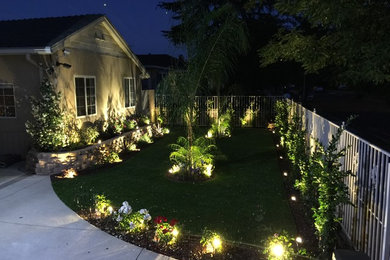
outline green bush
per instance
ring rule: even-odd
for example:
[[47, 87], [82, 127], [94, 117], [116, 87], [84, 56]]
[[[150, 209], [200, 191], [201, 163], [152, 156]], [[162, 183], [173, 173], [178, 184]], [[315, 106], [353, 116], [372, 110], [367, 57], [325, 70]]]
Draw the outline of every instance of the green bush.
[[278, 100], [275, 105], [275, 113], [276, 111], [275, 120], [275, 124], [276, 130], [281, 139], [281, 143], [284, 147], [284, 143], [289, 127], [289, 120], [290, 106], [287, 101], [288, 100]]
[[143, 134], [138, 140], [138, 143], [143, 144], [148, 144], [153, 143], [153, 141], [149, 135], [147, 134], [149, 133], [147, 133]]
[[80, 129], [80, 136], [81, 140], [80, 141], [84, 144], [89, 145], [94, 144], [99, 135], [99, 132], [96, 126], [85, 126]]
[[64, 113], [60, 107], [61, 94], [55, 91], [55, 87], [48, 81], [44, 81], [41, 85], [40, 90], [40, 98], [38, 99], [31, 97], [31, 108], [33, 119], [26, 122], [26, 132], [31, 136], [34, 146], [41, 151], [57, 151], [65, 147], [70, 143], [65, 133]]
[[208, 138], [215, 137], [217, 138], [222, 137], [230, 137], [231, 135], [231, 121], [233, 112], [234, 111], [230, 109], [213, 121], [207, 135]]
[[216, 146], [209, 140], [203, 137], [200, 137], [194, 140], [192, 147], [188, 141], [185, 137], [179, 137], [176, 144], [171, 144], [170, 146], [173, 151], [170, 155], [170, 159], [173, 164], [181, 169], [179, 173], [190, 177], [203, 176], [201, 175], [211, 176], [211, 172], [213, 169], [214, 160], [214, 156], [213, 151], [216, 151]]

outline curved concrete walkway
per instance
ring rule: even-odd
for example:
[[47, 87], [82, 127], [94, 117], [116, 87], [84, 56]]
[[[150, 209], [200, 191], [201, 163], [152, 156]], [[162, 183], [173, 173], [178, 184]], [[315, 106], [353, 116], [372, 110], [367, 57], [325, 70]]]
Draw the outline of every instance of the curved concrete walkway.
[[130, 244], [116, 238], [91, 225], [72, 211], [57, 197], [52, 188], [49, 176], [27, 175], [11, 167], [0, 170], [0, 176], [4, 176], [13, 171], [11, 177], [0, 183], [0, 259], [51, 259], [105, 259], [150, 260], [155, 259], [162, 260], [173, 259]]

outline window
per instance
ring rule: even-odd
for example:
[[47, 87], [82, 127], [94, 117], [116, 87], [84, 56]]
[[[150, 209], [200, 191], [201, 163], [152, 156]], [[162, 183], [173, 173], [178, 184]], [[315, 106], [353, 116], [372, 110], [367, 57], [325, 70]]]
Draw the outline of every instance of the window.
[[135, 107], [136, 98], [136, 94], [135, 89], [136, 91], [135, 83], [135, 79], [133, 78], [124, 78], [124, 84], [125, 102], [125, 106], [126, 108], [131, 107]]
[[77, 115], [79, 117], [81, 116], [92, 115], [96, 114], [96, 90], [95, 77], [89, 76], [81, 77], [77, 76], [76, 78], [75, 76], [76, 99]]
[[8, 83], [0, 83], [0, 118], [15, 118], [16, 116], [15, 98], [14, 89], [13, 85]]

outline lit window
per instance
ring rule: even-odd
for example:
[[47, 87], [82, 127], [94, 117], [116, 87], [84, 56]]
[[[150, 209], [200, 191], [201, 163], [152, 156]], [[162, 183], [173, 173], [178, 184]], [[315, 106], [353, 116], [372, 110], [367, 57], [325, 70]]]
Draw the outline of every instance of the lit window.
[[133, 78], [124, 78], [124, 85], [125, 103], [125, 107], [135, 107], [136, 97], [136, 92], [135, 79]]
[[92, 115], [96, 114], [96, 90], [95, 77], [91, 76], [79, 77], [80, 76], [76, 77], [75, 78], [76, 98], [77, 116], [81, 116]]
[[15, 98], [14, 89], [13, 85], [8, 83], [0, 83], [0, 117], [3, 118], [15, 118], [16, 116]]

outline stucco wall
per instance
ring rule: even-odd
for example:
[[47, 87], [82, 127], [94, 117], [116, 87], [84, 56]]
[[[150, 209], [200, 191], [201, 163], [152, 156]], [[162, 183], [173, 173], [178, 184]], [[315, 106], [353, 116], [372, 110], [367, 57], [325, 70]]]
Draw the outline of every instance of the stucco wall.
[[[0, 55], [0, 82], [14, 84], [14, 91], [16, 99], [16, 118], [0, 118], [0, 154], [26, 154], [29, 148], [30, 141], [25, 129], [25, 123], [31, 116], [28, 98], [30, 96], [35, 95], [39, 92], [40, 78], [39, 68], [28, 61], [27, 60], [25, 55]], [[33, 60], [37, 61], [37, 56], [31, 56]]]
[[[75, 76], [94, 76], [96, 87], [96, 114], [77, 118], [80, 124], [85, 121], [94, 121], [101, 118], [106, 118], [111, 110], [125, 114], [145, 113], [148, 107], [143, 101], [149, 101], [148, 92], [142, 92], [141, 88], [140, 69], [136, 65], [133, 59], [126, 55], [104, 25], [100, 23], [87, 27], [66, 39], [52, 48], [55, 52], [51, 55], [36, 55], [31, 58], [41, 67], [41, 74], [39, 68], [28, 61], [25, 55], [0, 55], [0, 81], [15, 84], [18, 105], [17, 110], [17, 118], [0, 118], [0, 154], [18, 154], [25, 156], [30, 146], [29, 136], [25, 132], [25, 121], [31, 117], [28, 96], [36, 96], [39, 92], [40, 78], [49, 76], [63, 96], [62, 105], [72, 115], [76, 118]], [[125, 108], [124, 89], [123, 85], [124, 77], [131, 77], [136, 78], [136, 108]], [[57, 64], [58, 62], [69, 64], [70, 68]], [[97, 39], [96, 35], [103, 36], [104, 40]], [[68, 54], [64, 54], [63, 49], [66, 49]], [[49, 71], [50, 75], [45, 72]]]
[[124, 90], [123, 83], [125, 77], [134, 77], [137, 79], [136, 84], [137, 102], [141, 99], [140, 71], [136, 66], [129, 58], [121, 57], [117, 57], [105, 54], [101, 54], [85, 50], [80, 50], [68, 47], [70, 54], [65, 56], [62, 52], [58, 52], [53, 58], [63, 63], [71, 64], [72, 68], [66, 68], [62, 66], [57, 67], [56, 71], [57, 77], [57, 89], [62, 92], [64, 105], [70, 113], [76, 116], [76, 109], [75, 84], [74, 80], [75, 76], [92, 76], [96, 77], [96, 115], [81, 117], [76, 118], [81, 121], [93, 121], [102, 117], [106, 117], [111, 110], [128, 114], [134, 113], [140, 109], [140, 107], [132, 108], [125, 108]]

